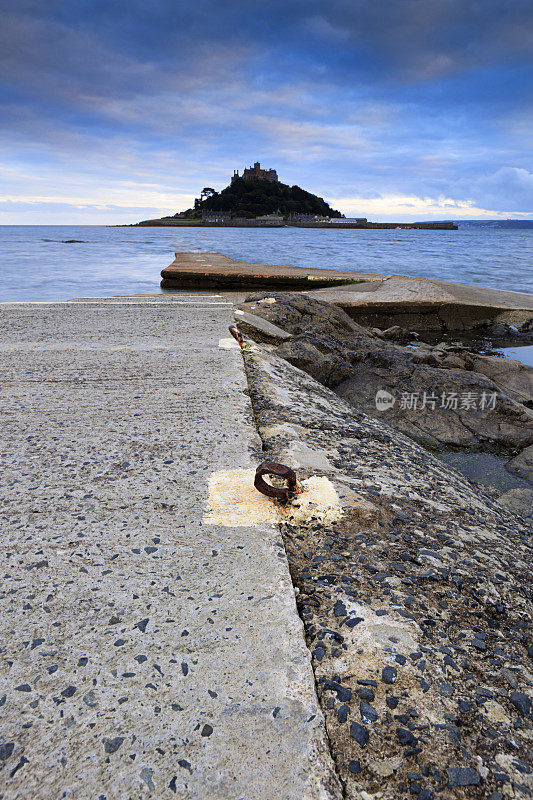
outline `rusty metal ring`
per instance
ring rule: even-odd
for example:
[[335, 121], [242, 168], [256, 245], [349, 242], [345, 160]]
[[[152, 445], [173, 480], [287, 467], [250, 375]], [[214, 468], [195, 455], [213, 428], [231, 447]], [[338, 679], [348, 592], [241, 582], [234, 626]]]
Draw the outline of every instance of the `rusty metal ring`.
[[[295, 472], [290, 468], [280, 463], [274, 462], [264, 462], [257, 467], [254, 482], [255, 488], [266, 496], [276, 498], [284, 502], [288, 502], [290, 494], [295, 494], [298, 490], [298, 485]], [[275, 487], [265, 482], [262, 476], [268, 474], [285, 479], [287, 483], [287, 487], [281, 488]]]
[[241, 333], [236, 325], [229, 325], [229, 331], [234, 339], [237, 341], [241, 349], [245, 349], [245, 345], [244, 340]]

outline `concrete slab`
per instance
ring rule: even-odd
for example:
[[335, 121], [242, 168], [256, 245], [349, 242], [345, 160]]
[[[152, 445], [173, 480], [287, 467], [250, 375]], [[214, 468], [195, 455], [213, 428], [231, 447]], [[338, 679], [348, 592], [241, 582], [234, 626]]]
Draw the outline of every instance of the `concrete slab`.
[[360, 324], [386, 328], [393, 325], [409, 328], [431, 330], [467, 330], [492, 320], [500, 314], [511, 310], [519, 312], [528, 311], [533, 312], [533, 296], [528, 294], [433, 280], [400, 276], [389, 276], [382, 279], [350, 286], [321, 289], [313, 292], [313, 296], [339, 306]]
[[174, 262], [161, 272], [162, 279], [161, 288], [196, 289], [247, 290], [261, 289], [274, 290], [309, 290], [326, 286], [335, 286], [352, 283], [356, 281], [367, 281], [377, 277], [366, 273], [362, 273], [271, 265], [238, 262], [218, 253], [176, 252]]
[[237, 262], [217, 253], [179, 252], [170, 266], [162, 271], [162, 288], [193, 288], [249, 291], [253, 289], [313, 292], [313, 296], [339, 306], [360, 324], [385, 328], [396, 325], [411, 329], [442, 331], [461, 331], [468, 330], [492, 321], [501, 314], [507, 314], [505, 321], [512, 322], [515, 315], [530, 315], [533, 310], [533, 296], [528, 294], [404, 276], [327, 270]]
[[279, 327], [258, 316], [236, 308], [235, 313], [235, 317], [240, 331], [245, 334], [252, 333], [252, 337], [255, 341], [259, 341], [278, 344], [291, 338], [293, 336]]
[[219, 298], [172, 301], [157, 296], [54, 304], [0, 305], [2, 360], [0, 369], [3, 507], [1, 515], [3, 565], [0, 604], [0, 794], [4, 800], [179, 798], [185, 800], [321, 800], [342, 796], [327, 749], [323, 723], [282, 542], [275, 524], [209, 524], [206, 520], [208, 481], [213, 474], [236, 467], [253, 468], [257, 443], [240, 351], [218, 347], [233, 320], [232, 307]]

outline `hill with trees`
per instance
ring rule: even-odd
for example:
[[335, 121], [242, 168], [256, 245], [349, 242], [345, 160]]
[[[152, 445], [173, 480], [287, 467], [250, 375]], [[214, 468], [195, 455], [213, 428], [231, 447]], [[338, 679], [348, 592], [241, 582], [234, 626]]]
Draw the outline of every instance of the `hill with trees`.
[[303, 214], [334, 218], [341, 218], [343, 214], [331, 208], [325, 200], [295, 185], [291, 186], [278, 182], [263, 180], [249, 180], [242, 178], [235, 178], [232, 183], [220, 192], [208, 187], [204, 188], [199, 199], [195, 200], [194, 207], [159, 220], [149, 220], [138, 223], [140, 225], [173, 225], [201, 219], [203, 212], [230, 212], [232, 217], [253, 219], [259, 216], [278, 213], [286, 218], [291, 214]]
[[189, 210], [194, 217], [201, 217], [203, 211], [220, 211], [231, 212], [232, 216], [252, 219], [258, 216], [276, 213], [285, 216], [292, 214], [307, 214], [335, 218], [341, 218], [341, 213], [331, 208], [328, 203], [321, 198], [304, 190], [298, 186], [262, 180], [247, 180], [238, 177], [227, 187], [219, 193], [211, 189], [205, 189], [200, 200], [195, 201], [194, 209]]

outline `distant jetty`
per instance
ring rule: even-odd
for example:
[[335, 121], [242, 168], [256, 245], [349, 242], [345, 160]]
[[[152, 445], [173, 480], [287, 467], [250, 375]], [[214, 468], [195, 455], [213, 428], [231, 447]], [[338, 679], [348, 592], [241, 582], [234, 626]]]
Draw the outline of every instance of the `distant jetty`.
[[241, 175], [235, 170], [230, 183], [221, 193], [210, 187], [205, 187], [190, 209], [157, 219], [141, 221], [135, 226], [148, 227], [257, 227], [279, 228], [283, 227], [353, 229], [398, 229], [457, 230], [457, 225], [450, 221], [403, 223], [390, 222], [386, 223], [370, 222], [365, 218], [346, 219], [339, 211], [334, 209], [322, 198], [307, 191], [296, 185], [290, 186], [280, 182], [275, 168], [262, 169], [259, 161], [246, 168]]

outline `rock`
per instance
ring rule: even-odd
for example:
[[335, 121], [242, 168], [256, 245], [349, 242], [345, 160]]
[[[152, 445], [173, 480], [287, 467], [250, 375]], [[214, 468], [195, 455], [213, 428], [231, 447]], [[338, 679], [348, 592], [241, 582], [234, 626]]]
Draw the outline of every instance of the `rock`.
[[[243, 307], [292, 333], [293, 338], [281, 344], [276, 351], [278, 355], [336, 392], [356, 407], [394, 427], [425, 445], [436, 446], [442, 445], [475, 448], [491, 443], [511, 452], [533, 445], [533, 411], [500, 390], [499, 386], [486, 376], [467, 369], [460, 369], [454, 360], [456, 345], [441, 344], [434, 348], [423, 346], [416, 351], [382, 339], [353, 321], [340, 309], [313, 298], [289, 293], [259, 293], [252, 296], [257, 302], [247, 302]], [[387, 393], [387, 403], [378, 409], [376, 399], [379, 391]], [[451, 358], [443, 368], [441, 362]]]
[[120, 747], [124, 741], [124, 737], [117, 737], [105, 740], [104, 745], [104, 749], [106, 753], [111, 754], [117, 751]]
[[416, 747], [418, 740], [409, 730], [402, 728], [397, 728], [396, 733], [398, 739], [400, 743], [404, 746]]
[[[247, 296], [245, 303], [240, 308], [245, 311], [260, 316], [283, 329], [293, 334], [298, 334], [311, 329], [316, 333], [328, 334], [344, 334], [361, 328], [341, 309], [328, 303], [301, 294], [286, 292], [256, 292]], [[267, 300], [275, 300], [271, 303], [260, 302]]]
[[533, 315], [531, 311], [525, 310], [508, 310], [498, 315], [487, 327], [492, 336], [501, 337], [507, 339], [510, 335], [517, 339], [525, 342], [529, 342], [533, 341]]
[[356, 740], [361, 747], [365, 747], [369, 739], [369, 734], [365, 726], [355, 721], [351, 723], [350, 730], [350, 734], [352, 738]]
[[360, 712], [363, 723], [368, 724], [366, 723], [372, 724], [378, 720], [378, 714], [375, 708], [368, 703], [368, 702], [363, 700], [360, 704]]
[[295, 337], [277, 348], [277, 354], [298, 368], [307, 372], [325, 386], [334, 387], [349, 377], [352, 373], [352, 366], [342, 358], [334, 355], [325, 355], [304, 337]]
[[502, 676], [510, 686], [514, 689], [518, 689], [518, 680], [516, 674], [509, 669], [503, 667], [500, 672]]
[[507, 463], [507, 468], [511, 471], [516, 473], [522, 477], [533, 481], [533, 444], [526, 448], [514, 458]]
[[14, 749], [14, 744], [15, 743], [11, 742], [0, 744], [0, 760], [4, 761], [8, 759], [11, 755]]
[[514, 488], [503, 494], [498, 497], [498, 503], [499, 503], [514, 513], [519, 514], [526, 518], [533, 519], [533, 489], [525, 488]]
[[[533, 412], [500, 392], [497, 386], [486, 377], [470, 371], [444, 369], [423, 364], [411, 364], [411, 356], [399, 349], [390, 347], [379, 351], [370, 349], [347, 380], [336, 387], [336, 392], [356, 407], [392, 426], [425, 445], [437, 446], [442, 445], [472, 448], [490, 442], [510, 451], [533, 444]], [[378, 391], [385, 391], [393, 400], [382, 410], [377, 409], [376, 399]]]
[[531, 403], [533, 399], [533, 368], [516, 360], [494, 356], [477, 355], [473, 360], [473, 369], [491, 379], [500, 389], [504, 393], [519, 403]]
[[345, 616], [347, 615], [347, 611], [345, 603], [341, 600], [340, 599], [335, 603], [334, 608], [334, 613], [335, 617], [340, 617]]
[[396, 758], [388, 758], [390, 759], [376, 760], [370, 760], [367, 767], [376, 775], [383, 778], [391, 777], [398, 768], [401, 762]]
[[397, 678], [397, 672], [396, 667], [388, 666], [382, 669], [382, 680], [387, 684], [392, 684], [396, 682]]
[[345, 723], [347, 721], [350, 709], [349, 705], [345, 705], [340, 706], [338, 710], [337, 716], [338, 720], [341, 724]]
[[342, 686], [338, 681], [334, 680], [328, 680], [323, 683], [323, 689], [333, 691], [337, 694], [337, 699], [341, 702], [347, 702], [351, 699], [352, 695], [351, 690], [347, 687]]
[[481, 779], [478, 773], [474, 769], [467, 767], [450, 767], [446, 769], [448, 776], [448, 784], [450, 788], [454, 788], [464, 786], [478, 785]]
[[441, 360], [440, 365], [442, 368], [453, 369], [459, 369], [464, 370], [466, 365], [465, 364], [465, 360], [454, 354], [451, 354], [446, 356]]
[[420, 348], [415, 351], [411, 357], [411, 363], [416, 364], [427, 364], [433, 366], [438, 366], [443, 359], [441, 355], [440, 359], [437, 355], [435, 355], [431, 349], [424, 348]]
[[362, 687], [358, 689], [357, 688], [356, 693], [361, 700], [364, 700], [369, 702], [373, 702], [375, 698], [375, 694], [374, 690], [370, 687]]
[[412, 340], [414, 334], [408, 330], [397, 325], [394, 325], [382, 331], [383, 338], [401, 343], [406, 343]]
[[285, 331], [279, 327], [269, 322], [260, 316], [251, 314], [238, 308], [235, 311], [235, 316], [238, 328], [244, 335], [248, 336], [256, 342], [260, 342], [279, 345], [284, 341], [291, 338], [291, 334]]
[[531, 700], [526, 694], [516, 691], [512, 691], [509, 697], [511, 702], [518, 712], [523, 716], [527, 716], [530, 714], [531, 706]]

